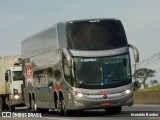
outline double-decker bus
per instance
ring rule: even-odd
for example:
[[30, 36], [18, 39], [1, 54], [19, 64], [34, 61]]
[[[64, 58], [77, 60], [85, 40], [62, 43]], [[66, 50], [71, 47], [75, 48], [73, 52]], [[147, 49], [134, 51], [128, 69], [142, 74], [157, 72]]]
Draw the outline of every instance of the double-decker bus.
[[134, 52], [135, 63], [139, 61], [139, 56], [138, 51], [135, 46], [128, 44], [125, 32], [122, 24], [120, 20], [114, 19], [91, 19], [89, 20], [78, 20], [63, 22], [58, 23], [53, 26], [26, 39], [22, 43], [22, 61], [24, 80], [25, 87], [24, 88], [24, 94], [25, 102], [28, 108], [32, 109], [34, 112], [47, 111], [50, 109], [58, 110], [60, 115], [69, 115], [71, 111], [76, 110], [103, 109], [107, 112], [111, 112], [120, 113], [122, 106], [129, 106], [133, 105], [132, 79], [131, 68], [131, 64], [129, 48], [130, 46]]

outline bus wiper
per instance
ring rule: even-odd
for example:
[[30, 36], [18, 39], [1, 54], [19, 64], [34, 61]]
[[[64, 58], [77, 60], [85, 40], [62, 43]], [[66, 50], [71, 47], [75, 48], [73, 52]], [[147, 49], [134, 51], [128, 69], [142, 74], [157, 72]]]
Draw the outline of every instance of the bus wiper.
[[77, 83], [78, 87], [81, 87], [86, 85], [90, 85], [93, 84], [91, 85], [95, 84], [99, 84], [100, 85], [102, 83], [98, 82], [84, 82], [86, 83], [78, 84]]

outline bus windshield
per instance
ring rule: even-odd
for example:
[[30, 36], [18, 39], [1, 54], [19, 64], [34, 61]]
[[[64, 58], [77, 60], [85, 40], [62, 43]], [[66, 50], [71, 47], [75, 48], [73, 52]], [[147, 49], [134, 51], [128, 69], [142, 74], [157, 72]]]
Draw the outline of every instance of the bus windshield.
[[22, 80], [22, 71], [14, 71], [12, 72], [13, 76], [13, 81], [17, 81]]
[[69, 22], [67, 25], [67, 37], [69, 49], [82, 50], [105, 50], [114, 49], [122, 47], [127, 46], [127, 41], [123, 26], [122, 27], [122, 23], [118, 20], [99, 20], [95, 21], [85, 21]]
[[110, 57], [100, 58], [82, 58], [74, 57], [74, 61], [75, 75], [76, 83], [78, 87], [87, 88], [92, 88], [94, 87], [98, 89], [99, 88], [105, 88], [116, 87], [124, 85], [131, 83], [131, 77], [130, 62], [129, 55], [127, 54], [122, 54], [124, 55], [119, 55]]

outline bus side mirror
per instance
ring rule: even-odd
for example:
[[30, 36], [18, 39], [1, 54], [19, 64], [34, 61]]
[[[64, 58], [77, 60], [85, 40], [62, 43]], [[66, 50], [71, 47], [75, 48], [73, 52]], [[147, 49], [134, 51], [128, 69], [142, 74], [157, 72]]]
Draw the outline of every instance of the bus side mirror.
[[134, 53], [134, 57], [135, 63], [139, 62], [139, 53], [136, 47], [130, 44], [127, 45], [131, 48], [132, 48], [132, 49]]
[[67, 62], [67, 66], [70, 68], [72, 68], [72, 61], [69, 51], [65, 48], [63, 48], [63, 53], [66, 58]]
[[8, 73], [6, 71], [5, 75], [5, 79], [7, 83], [8, 81]]

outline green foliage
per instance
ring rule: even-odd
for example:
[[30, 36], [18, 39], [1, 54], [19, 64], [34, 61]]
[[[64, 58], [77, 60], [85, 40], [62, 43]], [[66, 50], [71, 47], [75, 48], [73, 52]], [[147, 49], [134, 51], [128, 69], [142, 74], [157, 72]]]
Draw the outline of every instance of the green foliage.
[[141, 83], [138, 81], [134, 81], [132, 85], [133, 85], [133, 91], [139, 90], [141, 87]]
[[146, 91], [155, 91], [160, 90], [160, 84], [158, 84], [156, 85], [142, 89], [137, 91], [137, 92]]
[[142, 82], [140, 82], [143, 86], [144, 88], [148, 87], [148, 83], [147, 85], [146, 82], [148, 79], [149, 78], [151, 78], [155, 76], [156, 71], [151, 69], [145, 68], [139, 68], [141, 69], [137, 69], [133, 75], [134, 78], [135, 76], [135, 80], [139, 80]]
[[159, 84], [160, 83], [156, 80], [150, 80], [151, 85]]

